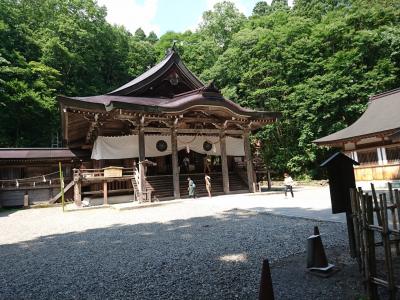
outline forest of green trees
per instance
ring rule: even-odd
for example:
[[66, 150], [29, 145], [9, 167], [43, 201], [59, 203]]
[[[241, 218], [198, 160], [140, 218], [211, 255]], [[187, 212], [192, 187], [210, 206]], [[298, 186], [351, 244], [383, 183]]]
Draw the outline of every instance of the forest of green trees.
[[58, 94], [86, 96], [105, 93], [139, 75], [164, 57], [166, 51], [175, 41], [180, 54], [188, 67], [205, 82], [214, 80], [225, 96], [245, 107], [282, 112], [283, 116], [278, 123], [268, 126], [256, 134], [264, 143], [264, 156], [271, 169], [278, 171], [286, 170], [309, 178], [318, 176], [318, 164], [327, 154], [329, 150], [315, 146], [313, 140], [343, 128], [355, 121], [365, 109], [370, 95], [400, 86], [400, 0], [295, 0], [293, 7], [289, 7], [286, 0], [273, 0], [270, 5], [263, 1], [257, 3], [251, 16], [246, 17], [230, 2], [217, 3], [212, 10], [204, 12], [202, 21], [196, 32], [168, 32], [160, 37], [153, 33], [146, 35], [140, 27], [132, 34], [124, 28], [108, 24], [105, 18], [107, 11], [93, 0], [0, 0], [0, 147], [49, 147], [52, 139], [60, 130], [60, 112], [55, 98]]

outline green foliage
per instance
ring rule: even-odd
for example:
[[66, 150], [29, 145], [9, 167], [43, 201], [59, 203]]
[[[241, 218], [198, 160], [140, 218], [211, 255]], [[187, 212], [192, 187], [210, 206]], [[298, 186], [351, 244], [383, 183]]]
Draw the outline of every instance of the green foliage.
[[213, 10], [207, 11], [203, 13], [203, 18], [202, 22], [200, 26], [200, 30], [203, 35], [207, 35], [212, 38], [217, 45], [224, 49], [228, 47], [232, 35], [238, 31], [246, 20], [245, 16], [241, 13], [239, 11], [232, 2], [224, 1], [218, 3], [214, 5]]
[[[359, 1], [346, 5], [341, 0], [326, 8], [324, 15], [310, 17], [310, 1], [297, 1], [295, 10], [279, 9], [266, 15], [254, 16], [239, 32], [234, 35], [228, 48], [218, 59], [210, 72], [210, 77], [214, 77], [227, 94], [242, 105], [258, 109], [281, 111], [284, 116], [279, 123], [267, 127], [257, 134], [265, 142], [264, 155], [273, 170], [281, 171], [287, 170], [296, 174], [318, 175], [317, 163], [325, 154], [326, 150], [317, 147], [311, 141], [343, 128], [354, 122], [365, 109], [369, 95], [399, 86], [399, 24], [400, 11], [392, 6]], [[328, 1], [313, 1], [313, 5], [323, 4]]]
[[50, 146], [51, 136], [60, 130], [58, 107], [55, 100], [56, 94], [65, 94], [71, 96], [80, 96], [100, 94], [111, 90], [143, 72], [155, 63], [156, 56], [153, 45], [158, 37], [152, 32], [147, 38], [142, 29], [137, 30], [134, 36], [123, 28], [108, 24], [105, 19], [106, 13], [105, 8], [98, 7], [94, 0], [24, 0], [18, 1], [0, 0], [0, 82], [0, 147], [23, 146]]
[[259, 1], [261, 2], [257, 2], [253, 10], [253, 16], [264, 16], [269, 14], [272, 10], [268, 3], [265, 1]]
[[146, 40], [146, 35], [142, 28], [138, 28], [135, 32], [134, 36], [139, 40], [144, 41], [142, 40]]

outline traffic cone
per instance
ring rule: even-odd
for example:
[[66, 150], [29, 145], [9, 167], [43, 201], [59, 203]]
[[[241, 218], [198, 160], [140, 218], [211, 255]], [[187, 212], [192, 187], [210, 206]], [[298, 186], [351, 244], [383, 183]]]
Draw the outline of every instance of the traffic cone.
[[260, 283], [259, 296], [259, 300], [274, 300], [274, 297], [273, 288], [271, 275], [268, 258], [267, 260], [266, 258], [263, 262], [261, 278]]
[[314, 228], [314, 235], [308, 237], [307, 242], [307, 270], [311, 273], [320, 276], [324, 277], [328, 277], [336, 273], [339, 269], [334, 266], [333, 264], [329, 264], [326, 255], [319, 230], [316, 225]]
[[314, 226], [314, 235], [320, 235], [319, 229], [318, 226]]
[[311, 235], [307, 240], [307, 268], [325, 268], [329, 265], [327, 259], [320, 235]]

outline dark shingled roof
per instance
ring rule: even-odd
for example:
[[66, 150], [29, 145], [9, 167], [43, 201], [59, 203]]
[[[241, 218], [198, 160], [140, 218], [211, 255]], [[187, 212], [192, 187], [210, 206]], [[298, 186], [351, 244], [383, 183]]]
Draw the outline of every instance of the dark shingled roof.
[[182, 62], [178, 53], [171, 49], [165, 58], [159, 63], [153, 67], [131, 81], [116, 89], [108, 93], [108, 95], [114, 95], [123, 96], [134, 93], [139, 90], [151, 85], [153, 81], [164, 75], [169, 71], [171, 67], [175, 65], [189, 81], [194, 89], [204, 86], [204, 84], [194, 75], [190, 71]]
[[332, 134], [316, 140], [313, 142], [322, 145], [330, 145], [353, 140], [355, 138], [365, 138], [374, 136], [378, 134], [391, 134], [400, 129], [400, 89], [396, 89], [391, 91], [374, 96], [370, 98], [370, 102], [364, 114], [354, 123], [348, 127]]
[[110, 111], [114, 109], [127, 109], [157, 113], [166, 113], [182, 111], [192, 106], [199, 105], [217, 106], [224, 107], [239, 115], [258, 118], [271, 118], [275, 119], [280, 117], [280, 113], [257, 111], [244, 108], [230, 100], [224, 98], [211, 82], [210, 85], [188, 92], [176, 96], [172, 98], [159, 98], [137, 97], [126, 96], [104, 95], [85, 97], [74, 97], [58, 96], [60, 102], [67, 106], [82, 108], [97, 108], [103, 110]]
[[5, 160], [28, 159], [53, 159], [57, 158], [62, 159], [69, 159], [78, 158], [83, 156], [87, 156], [87, 153], [82, 151], [72, 151], [67, 148], [0, 148], [0, 160]]

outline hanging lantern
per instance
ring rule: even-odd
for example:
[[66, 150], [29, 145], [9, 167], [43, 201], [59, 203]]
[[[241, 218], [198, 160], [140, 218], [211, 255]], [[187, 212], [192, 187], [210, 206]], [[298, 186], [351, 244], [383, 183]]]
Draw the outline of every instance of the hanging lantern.
[[19, 183], [17, 179], [16, 181], [16, 187], [18, 188], [19, 187]]
[[188, 143], [186, 146], [186, 152], [189, 153], [190, 153], [190, 149]]
[[43, 176], [43, 180], [42, 180], [45, 184], [46, 180], [46, 179], [44, 175]]

